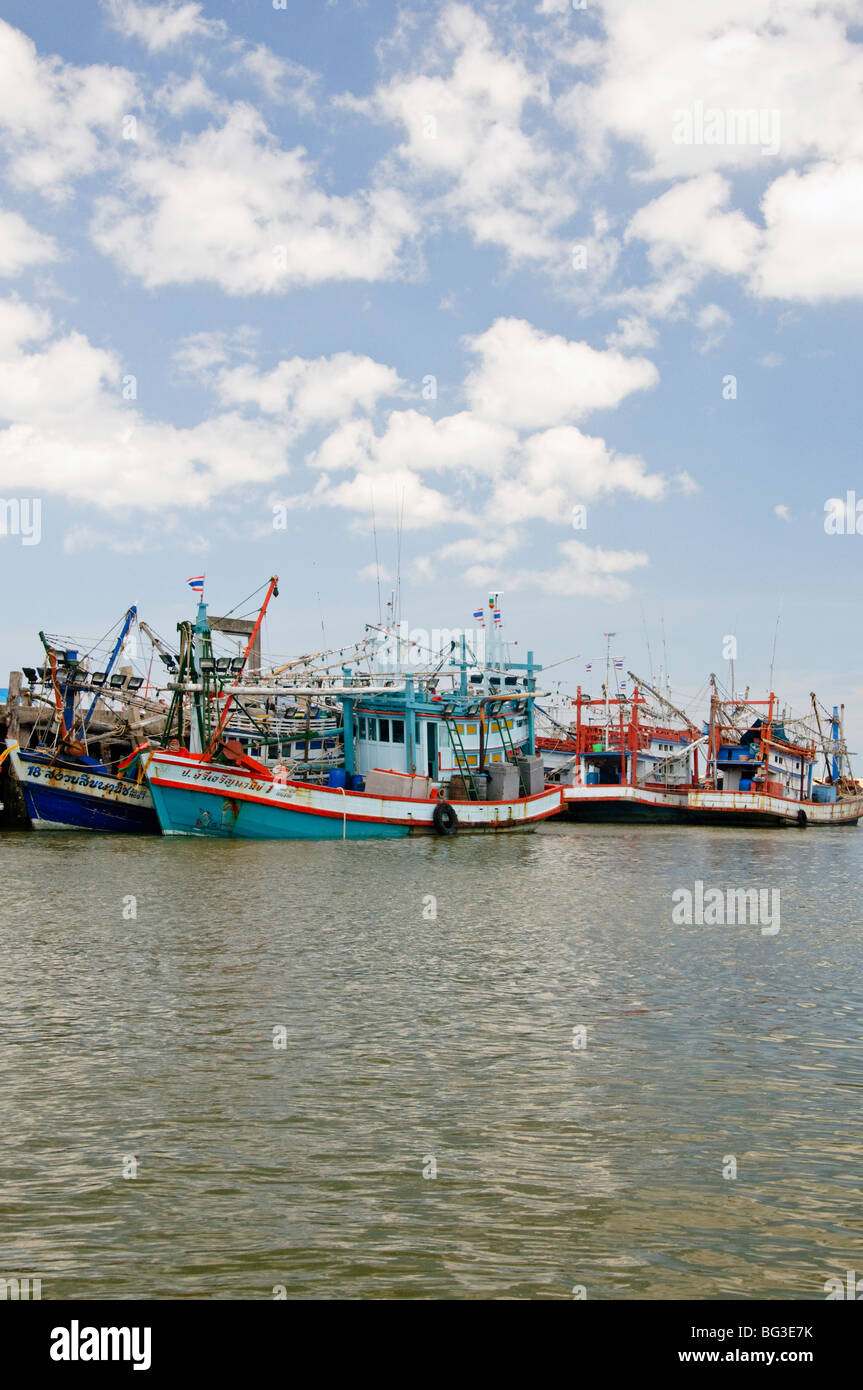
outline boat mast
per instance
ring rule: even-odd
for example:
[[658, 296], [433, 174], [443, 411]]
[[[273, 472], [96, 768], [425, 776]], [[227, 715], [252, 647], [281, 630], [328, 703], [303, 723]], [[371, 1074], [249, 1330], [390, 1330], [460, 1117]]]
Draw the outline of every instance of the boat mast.
[[[269, 582], [268, 589], [242, 658], [243, 665], [235, 676], [234, 685], [239, 683], [247, 660], [261, 626], [271, 598], [278, 595], [278, 576], [272, 576]], [[216, 728], [209, 741], [203, 755], [204, 761], [208, 759], [220, 741], [227, 725], [229, 712], [234, 702], [235, 696], [231, 692], [225, 700], [222, 712]]]

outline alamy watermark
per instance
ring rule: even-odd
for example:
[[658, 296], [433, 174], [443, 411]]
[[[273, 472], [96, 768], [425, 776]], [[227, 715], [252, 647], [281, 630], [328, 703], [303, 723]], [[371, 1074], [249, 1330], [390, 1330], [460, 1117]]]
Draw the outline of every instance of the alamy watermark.
[[737, 924], [760, 925], [762, 935], [775, 935], [780, 931], [780, 889], [731, 888], [724, 890], [717, 888], [706, 888], [702, 880], [696, 880], [693, 889], [679, 888], [672, 893], [672, 922], [676, 925], [732, 925]]
[[389, 630], [377, 632], [372, 661], [381, 669], [408, 665], [427, 666], [430, 660], [450, 652], [455, 658], [460, 655], [463, 637], [468, 661], [482, 666], [486, 653], [486, 629], [482, 627], [472, 628], [436, 629], [413, 628], [405, 621], [400, 621]]
[[42, 1276], [26, 1275], [0, 1277], [0, 1301], [10, 1300], [15, 1301], [41, 1301]]
[[20, 536], [22, 545], [30, 546], [39, 544], [41, 540], [42, 502], [40, 498], [16, 498], [4, 499], [0, 498], [0, 537], [11, 536]]
[[700, 100], [693, 103], [692, 107], [674, 110], [672, 117], [672, 141], [679, 145], [742, 146], [758, 146], [763, 155], [777, 155], [781, 144], [781, 111], [774, 108], [732, 108], [706, 107]]
[[824, 531], [830, 535], [848, 535], [863, 534], [863, 497], [858, 502], [855, 491], [846, 491], [845, 499], [836, 497], [827, 499], [824, 505]]

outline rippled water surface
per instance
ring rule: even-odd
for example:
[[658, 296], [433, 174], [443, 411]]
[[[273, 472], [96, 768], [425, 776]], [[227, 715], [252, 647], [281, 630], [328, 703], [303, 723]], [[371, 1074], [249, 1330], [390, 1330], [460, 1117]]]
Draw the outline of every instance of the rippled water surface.
[[[290, 1297], [567, 1298], [582, 1284], [589, 1298], [822, 1298], [826, 1278], [862, 1268], [861, 832], [550, 826], [525, 836], [317, 844], [216, 843], [87, 835], [6, 833], [0, 837], [0, 1105], [0, 1273], [41, 1275], [44, 1298], [269, 1298], [280, 1284]], [[671, 893], [700, 879], [706, 886], [779, 888], [782, 926], [775, 936], [749, 925], [674, 925]], [[587, 1028], [587, 1048], [573, 1049], [573, 1028]], [[122, 1177], [128, 1155], [137, 1159], [137, 1178]]]

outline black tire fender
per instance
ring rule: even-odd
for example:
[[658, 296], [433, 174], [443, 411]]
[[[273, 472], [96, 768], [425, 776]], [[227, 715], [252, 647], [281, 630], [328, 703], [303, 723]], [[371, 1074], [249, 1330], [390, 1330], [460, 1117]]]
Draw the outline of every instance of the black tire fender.
[[441, 835], [453, 835], [457, 833], [459, 826], [458, 816], [451, 804], [445, 801], [439, 801], [434, 808], [432, 820], [435, 831]]
[[807, 828], [808, 820], [806, 812], [802, 808], [798, 810], [797, 817], [797, 825], [801, 828]]

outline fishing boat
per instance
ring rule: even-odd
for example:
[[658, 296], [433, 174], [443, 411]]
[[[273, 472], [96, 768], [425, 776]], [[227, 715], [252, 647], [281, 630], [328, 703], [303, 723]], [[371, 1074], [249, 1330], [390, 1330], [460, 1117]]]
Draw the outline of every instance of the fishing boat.
[[[792, 723], [779, 713], [778, 699], [773, 692], [763, 701], [720, 700], [713, 677], [713, 689], [707, 734], [708, 760], [704, 781], [687, 792], [687, 818], [695, 824], [722, 824], [822, 826], [856, 825], [863, 812], [863, 799], [851, 769], [840, 709], [834, 706], [829, 736], [824, 731], [815, 694], [811, 695], [816, 730], [797, 719]], [[814, 778], [819, 742], [825, 760], [826, 776], [822, 781]], [[766, 706], [766, 714], [755, 713]]]
[[[577, 690], [574, 721], [540, 738], [539, 745], [547, 761], [550, 779], [562, 782], [562, 813], [575, 820], [679, 822], [690, 824], [831, 826], [856, 825], [863, 812], [863, 797], [852, 773], [842, 730], [842, 712], [835, 706], [826, 734], [813, 693], [814, 726], [781, 713], [775, 692], [761, 701], [735, 695], [721, 700], [714, 675], [710, 679], [712, 690], [709, 719], [700, 726], [645, 681], [629, 671], [636, 686], [632, 695], [604, 693], [597, 701]], [[643, 714], [645, 688], [666, 711], [667, 725]], [[819, 781], [813, 776], [819, 742], [825, 761], [826, 777]]]
[[[76, 648], [60, 648], [40, 632], [45, 652], [45, 665], [40, 669], [24, 668], [30, 684], [30, 698], [43, 701], [26, 743], [8, 737], [0, 762], [8, 758], [19, 786], [31, 827], [37, 830], [94, 830], [128, 833], [158, 833], [158, 822], [150, 792], [143, 777], [129, 771], [144, 736], [139, 707], [127, 708], [125, 720], [114, 714], [108, 724], [93, 719], [98, 705], [105, 711], [107, 699], [115, 711], [132, 701], [144, 679], [114, 669], [138, 610], [132, 605], [121, 621], [120, 631], [104, 671], [90, 671]], [[91, 756], [89, 739], [101, 746], [103, 757]]]
[[545, 732], [536, 739], [550, 782], [562, 785], [562, 808], [570, 818], [595, 821], [669, 822], [686, 820], [687, 789], [698, 776], [698, 753], [703, 740], [685, 717], [675, 722], [645, 716], [646, 700], [637, 683], [631, 696], [620, 691], [611, 695], [604, 685], [601, 697], [593, 699], [579, 687], [571, 705], [574, 716], [567, 727], [546, 714]]
[[[560, 811], [560, 787], [547, 788], [534, 741], [535, 666], [531, 652], [523, 664], [501, 659], [479, 666], [464, 637], [448, 668], [420, 676], [359, 674], [345, 665], [340, 679], [310, 685], [242, 685], [239, 671], [222, 680], [214, 657], [206, 604], [199, 602], [196, 623], [181, 625], [180, 668], [162, 746], [139, 755], [164, 834], [268, 839], [400, 837], [420, 833], [452, 835], [460, 831], [510, 831], [527, 829]], [[289, 694], [298, 699], [327, 696], [337, 702], [341, 713], [342, 765], [329, 770], [264, 763], [228, 734], [236, 705]], [[278, 588], [275, 575], [270, 581], [247, 651]], [[191, 719], [184, 714], [187, 696], [193, 701]]]

